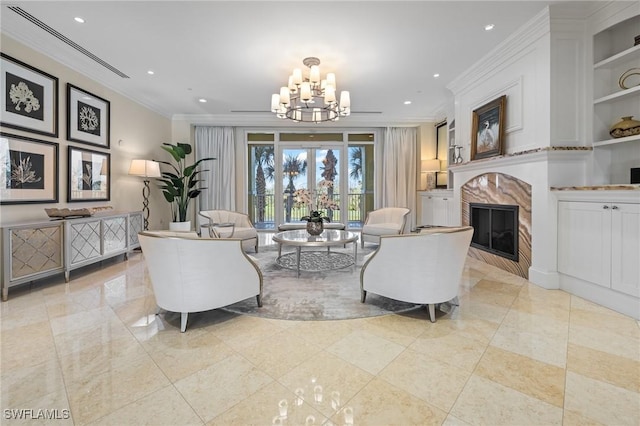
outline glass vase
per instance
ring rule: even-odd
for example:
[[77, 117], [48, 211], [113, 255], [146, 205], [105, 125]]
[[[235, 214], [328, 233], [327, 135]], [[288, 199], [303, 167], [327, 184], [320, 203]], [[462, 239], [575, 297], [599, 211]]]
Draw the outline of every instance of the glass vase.
[[323, 221], [316, 222], [312, 221], [308, 221], [306, 227], [307, 232], [311, 235], [315, 236], [320, 235], [323, 231], [324, 230]]

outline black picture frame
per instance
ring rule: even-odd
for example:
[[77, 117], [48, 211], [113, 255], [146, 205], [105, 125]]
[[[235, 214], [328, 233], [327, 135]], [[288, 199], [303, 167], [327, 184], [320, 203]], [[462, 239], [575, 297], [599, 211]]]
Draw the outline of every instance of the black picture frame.
[[103, 152], [85, 149], [72, 146], [68, 146], [68, 171], [67, 202], [110, 201], [110, 154]]
[[107, 100], [69, 83], [67, 83], [67, 140], [106, 148], [110, 148], [110, 101]]
[[506, 95], [503, 95], [498, 98], [491, 101], [473, 111], [473, 115], [471, 135], [472, 136], [471, 151], [471, 161], [484, 158], [502, 155], [504, 147], [504, 130], [506, 99]]
[[0, 176], [0, 205], [47, 203], [57, 203], [59, 198], [59, 148], [57, 143], [6, 133], [0, 131], [0, 165], [4, 168]]
[[58, 93], [58, 78], [10, 56], [0, 52], [0, 91], [3, 96], [3, 105], [0, 109], [0, 125], [9, 128], [26, 131], [42, 135], [54, 137], [58, 137], [58, 104], [59, 100]]

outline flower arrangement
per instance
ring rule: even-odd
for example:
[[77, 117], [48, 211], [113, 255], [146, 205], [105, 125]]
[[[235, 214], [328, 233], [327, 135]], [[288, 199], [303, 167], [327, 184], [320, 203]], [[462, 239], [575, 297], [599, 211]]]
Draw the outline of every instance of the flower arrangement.
[[312, 222], [330, 222], [330, 218], [324, 213], [328, 210], [339, 210], [339, 206], [337, 202], [333, 200], [329, 193], [333, 188], [333, 181], [323, 180], [318, 183], [316, 190], [310, 190], [306, 188], [296, 190], [293, 195], [296, 207], [308, 206], [309, 211], [309, 215], [301, 217], [301, 220]]

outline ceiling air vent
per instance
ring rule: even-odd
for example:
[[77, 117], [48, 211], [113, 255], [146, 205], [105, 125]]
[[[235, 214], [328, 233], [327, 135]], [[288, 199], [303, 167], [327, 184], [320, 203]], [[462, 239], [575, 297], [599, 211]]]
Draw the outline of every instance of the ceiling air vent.
[[130, 77], [105, 61], [65, 36], [38, 19], [21, 8], [16, 6], [8, 6], [9, 9], [21, 16], [45, 31], [76, 50], [119, 76], [123, 78], [130, 78]]

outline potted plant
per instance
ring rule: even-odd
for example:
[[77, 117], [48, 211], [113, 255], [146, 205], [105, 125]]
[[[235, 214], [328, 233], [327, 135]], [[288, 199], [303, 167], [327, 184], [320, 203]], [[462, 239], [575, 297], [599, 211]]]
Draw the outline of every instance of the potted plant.
[[[191, 223], [187, 219], [187, 212], [190, 201], [198, 197], [204, 188], [198, 186], [199, 181], [198, 175], [205, 170], [198, 170], [198, 166], [205, 161], [215, 160], [215, 158], [203, 158], [188, 166], [186, 164], [186, 156], [192, 153], [192, 148], [190, 144], [179, 143], [173, 144], [167, 143], [163, 143], [162, 149], [168, 152], [173, 158], [174, 162], [161, 161], [158, 162], [170, 166], [172, 170], [162, 172], [162, 178], [158, 178], [161, 183], [160, 187], [166, 200], [172, 205], [172, 219], [174, 224], [170, 224], [170, 229], [175, 230], [184, 230], [189, 231], [191, 228]], [[175, 223], [183, 223], [177, 225]]]
[[309, 215], [301, 217], [301, 221], [307, 221], [307, 232], [312, 235], [318, 235], [322, 233], [324, 229], [324, 222], [331, 222], [330, 218], [325, 212], [339, 209], [338, 203], [333, 200], [333, 196], [328, 194], [333, 187], [333, 181], [323, 180], [318, 183], [318, 189], [311, 191], [305, 188], [294, 191], [294, 197], [295, 202], [298, 207], [307, 206], [309, 211]]

